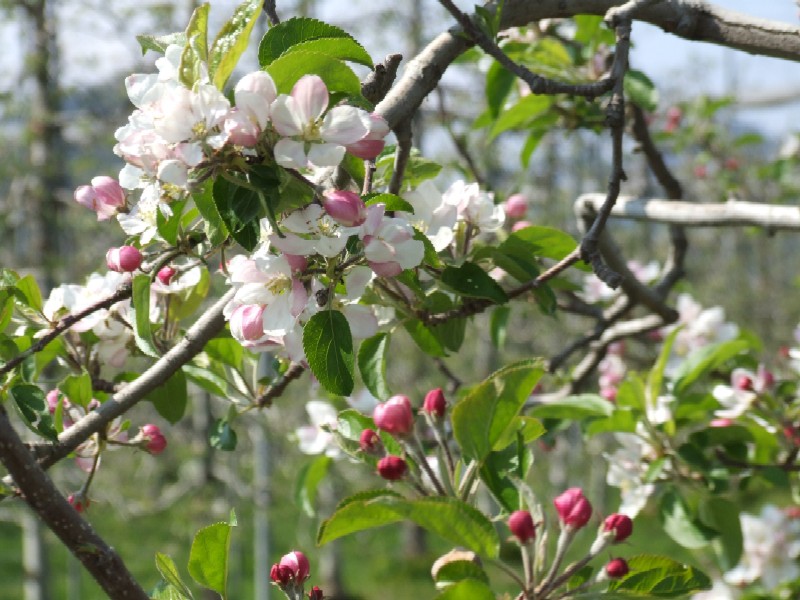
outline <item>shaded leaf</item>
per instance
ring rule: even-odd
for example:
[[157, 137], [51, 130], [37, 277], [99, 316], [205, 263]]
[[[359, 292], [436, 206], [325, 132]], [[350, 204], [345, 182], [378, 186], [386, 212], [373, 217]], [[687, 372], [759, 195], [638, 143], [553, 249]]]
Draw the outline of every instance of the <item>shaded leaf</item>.
[[386, 360], [390, 339], [388, 333], [379, 333], [361, 342], [358, 354], [358, 366], [364, 384], [372, 395], [379, 400], [385, 400], [391, 395], [386, 378]]
[[354, 363], [352, 337], [348, 322], [341, 312], [334, 310], [323, 310], [312, 316], [306, 324], [303, 331], [303, 345], [310, 368], [323, 387], [331, 393], [346, 396], [352, 392], [354, 383], [353, 379]]

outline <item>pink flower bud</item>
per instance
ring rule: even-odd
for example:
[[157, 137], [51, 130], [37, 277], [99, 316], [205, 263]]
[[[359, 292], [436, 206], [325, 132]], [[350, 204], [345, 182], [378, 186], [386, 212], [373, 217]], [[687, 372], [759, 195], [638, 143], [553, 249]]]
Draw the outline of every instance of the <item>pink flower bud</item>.
[[734, 157], [730, 157], [724, 160], [724, 168], [729, 171], [737, 171], [740, 167], [740, 163], [738, 159]]
[[241, 305], [234, 310], [230, 317], [230, 324], [231, 334], [237, 339], [243, 341], [256, 341], [262, 338], [264, 335], [263, 314], [266, 307], [258, 305]]
[[428, 392], [425, 397], [423, 404], [423, 411], [435, 418], [440, 419], [446, 414], [447, 402], [441, 388], [437, 388]]
[[145, 441], [144, 448], [151, 454], [156, 455], [163, 452], [167, 445], [167, 441], [165, 437], [161, 432], [159, 427], [153, 424], [146, 424], [140, 428], [140, 438]]
[[729, 427], [733, 425], [735, 421], [729, 418], [717, 418], [710, 421], [709, 426], [715, 428], [720, 428]]
[[292, 571], [287, 567], [282, 566], [276, 563], [272, 565], [270, 572], [270, 579], [281, 587], [287, 586], [292, 580]]
[[383, 453], [383, 448], [381, 440], [377, 433], [371, 429], [364, 429], [360, 435], [359, 444], [361, 450], [368, 454], [379, 455]]
[[99, 176], [92, 179], [91, 184], [78, 187], [75, 191], [74, 198], [78, 203], [96, 212], [98, 221], [106, 220], [115, 215], [120, 209], [125, 207], [126, 202], [124, 190], [115, 179], [105, 176]]
[[414, 425], [414, 417], [410, 401], [408, 397], [403, 395], [397, 395], [392, 397], [386, 402], [376, 406], [373, 413], [373, 418], [377, 427], [396, 436], [405, 436], [412, 432]]
[[278, 566], [289, 570], [292, 579], [297, 583], [301, 583], [309, 577], [310, 571], [310, 565], [306, 556], [301, 551], [292, 551], [281, 558]]
[[521, 544], [525, 544], [535, 538], [536, 532], [534, 523], [531, 514], [527, 511], [519, 510], [512, 513], [508, 520], [508, 526], [511, 532], [518, 540]]
[[89, 508], [91, 502], [85, 495], [80, 492], [69, 495], [67, 499], [69, 503], [78, 513], [82, 513]]
[[164, 285], [169, 285], [172, 279], [177, 272], [173, 267], [169, 266], [164, 266], [158, 271], [157, 276], [158, 280]]
[[579, 529], [587, 524], [592, 514], [592, 508], [590, 502], [585, 498], [581, 489], [576, 487], [567, 490], [553, 500], [560, 519], [564, 525], [575, 529]]
[[630, 569], [626, 561], [621, 558], [614, 558], [605, 566], [605, 571], [608, 576], [613, 579], [621, 578], [628, 574]]
[[604, 522], [603, 527], [603, 532], [613, 532], [614, 536], [614, 542], [621, 542], [628, 538], [631, 534], [633, 529], [633, 524], [631, 518], [626, 515], [618, 513], [616, 513], [607, 517]]
[[140, 251], [136, 248], [132, 246], [123, 246], [119, 248], [112, 248], [107, 252], [106, 259], [107, 265], [109, 269], [118, 272], [132, 272], [137, 270], [142, 264], [143, 257]]
[[310, 600], [324, 600], [324, 595], [322, 591], [318, 586], [314, 586], [309, 592], [308, 596]]
[[505, 202], [503, 206], [506, 215], [511, 218], [515, 219], [519, 219], [525, 216], [527, 212], [528, 201], [525, 195], [517, 193], [510, 196]]
[[381, 477], [389, 481], [396, 481], [402, 479], [406, 474], [408, 467], [406, 461], [402, 458], [397, 456], [389, 455], [379, 460], [377, 467], [378, 472]]
[[227, 136], [227, 141], [235, 145], [251, 148], [256, 146], [261, 132], [257, 124], [252, 121], [246, 114], [241, 111], [233, 108], [227, 115], [223, 124], [223, 129]]
[[520, 220], [513, 224], [511, 228], [512, 233], [519, 231], [528, 227], [532, 226], [531, 222], [527, 220]]
[[325, 198], [322, 202], [326, 212], [337, 222], [348, 227], [359, 226], [365, 222], [367, 215], [367, 209], [365, 204], [361, 198], [356, 193], [343, 190], [335, 190], [325, 194]]
[[385, 120], [379, 115], [373, 113], [369, 115], [370, 119], [370, 124], [368, 133], [360, 140], [346, 146], [346, 151], [355, 156], [364, 160], [373, 160], [381, 153], [385, 145], [384, 139], [390, 130]]

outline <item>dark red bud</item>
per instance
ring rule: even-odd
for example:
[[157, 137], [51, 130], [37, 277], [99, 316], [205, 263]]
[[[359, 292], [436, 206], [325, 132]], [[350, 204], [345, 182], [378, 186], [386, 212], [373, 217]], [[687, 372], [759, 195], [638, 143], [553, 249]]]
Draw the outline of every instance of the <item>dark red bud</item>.
[[378, 463], [377, 467], [379, 475], [383, 478], [389, 481], [394, 481], [402, 479], [405, 475], [408, 469], [406, 461], [401, 457], [389, 455], [381, 459]]
[[432, 416], [441, 419], [445, 414], [447, 406], [447, 402], [441, 388], [437, 388], [428, 392], [425, 397], [423, 404], [423, 411]]
[[621, 558], [615, 558], [608, 563], [605, 568], [607, 575], [611, 578], [616, 579], [621, 578], [628, 574], [630, 570], [626, 561]]
[[535, 538], [536, 532], [534, 522], [529, 511], [519, 510], [512, 513], [508, 520], [508, 526], [512, 534], [518, 539], [520, 543], [524, 544]]
[[621, 542], [628, 538], [632, 534], [633, 526], [632, 520], [627, 515], [616, 513], [607, 517], [604, 522], [603, 530], [606, 532], [614, 532], [614, 542]]

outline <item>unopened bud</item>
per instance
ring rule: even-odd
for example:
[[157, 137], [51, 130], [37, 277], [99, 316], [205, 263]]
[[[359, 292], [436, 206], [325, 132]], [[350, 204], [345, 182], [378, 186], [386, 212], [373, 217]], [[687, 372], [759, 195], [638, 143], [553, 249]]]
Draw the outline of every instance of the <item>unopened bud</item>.
[[167, 441], [165, 437], [161, 432], [159, 427], [153, 424], [147, 424], [141, 427], [139, 436], [144, 442], [144, 448], [151, 454], [156, 455], [162, 453], [165, 449], [167, 445]]
[[592, 513], [592, 508], [590, 502], [585, 498], [581, 489], [576, 487], [567, 490], [558, 497], [554, 499], [554, 504], [563, 525], [576, 529], [580, 529], [588, 523]]
[[158, 280], [164, 285], [169, 285], [172, 279], [177, 272], [173, 267], [169, 266], [164, 266], [158, 271], [157, 276]]
[[377, 467], [378, 472], [381, 477], [389, 481], [396, 481], [402, 479], [405, 475], [408, 469], [406, 461], [401, 457], [389, 455], [383, 458], [378, 462]]
[[608, 577], [615, 579], [621, 578], [628, 574], [630, 570], [626, 561], [621, 558], [614, 558], [605, 567], [605, 571]]
[[525, 216], [527, 211], [528, 201], [525, 195], [517, 193], [510, 196], [505, 202], [503, 206], [506, 215], [513, 219], [519, 219]]
[[324, 595], [321, 589], [317, 586], [313, 586], [313, 587], [309, 592], [308, 596], [310, 600], [323, 600]]
[[632, 533], [633, 525], [631, 518], [629, 516], [619, 513], [615, 513], [606, 518], [603, 525], [603, 531], [605, 532], [614, 533], [613, 541], [617, 543], [621, 542], [628, 538]]
[[426, 394], [423, 404], [423, 411], [433, 417], [440, 419], [445, 415], [447, 404], [445, 397], [441, 388], [435, 388]]
[[281, 558], [278, 566], [289, 570], [292, 578], [296, 583], [301, 583], [309, 577], [310, 571], [310, 565], [306, 556], [301, 551], [292, 551]]
[[359, 444], [361, 450], [367, 454], [378, 455], [383, 454], [383, 447], [381, 439], [375, 431], [371, 429], [364, 429], [360, 435]]
[[508, 520], [508, 526], [511, 532], [521, 544], [525, 544], [535, 538], [536, 532], [534, 522], [529, 511], [519, 510], [512, 513]]
[[343, 190], [335, 190], [325, 194], [323, 205], [326, 213], [337, 222], [345, 226], [349, 227], [361, 225], [365, 222], [367, 215], [367, 209], [365, 203], [356, 193]]
[[132, 246], [121, 246], [123, 247], [109, 249], [106, 255], [106, 261], [109, 269], [118, 272], [132, 272], [137, 270], [142, 264], [143, 257], [140, 251], [136, 248]]
[[414, 425], [414, 416], [409, 397], [402, 395], [397, 395], [392, 397], [384, 403], [379, 404], [374, 408], [373, 417], [376, 426], [382, 430], [397, 436], [405, 436], [412, 432]]
[[90, 500], [83, 493], [79, 492], [78, 493], [69, 495], [67, 499], [69, 503], [78, 513], [82, 513], [89, 508], [90, 504]]

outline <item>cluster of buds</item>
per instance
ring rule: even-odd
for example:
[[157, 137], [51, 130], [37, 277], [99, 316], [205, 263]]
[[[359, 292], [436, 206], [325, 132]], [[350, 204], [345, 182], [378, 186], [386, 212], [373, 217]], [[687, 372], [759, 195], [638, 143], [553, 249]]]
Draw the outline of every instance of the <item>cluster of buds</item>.
[[[610, 545], [622, 543], [629, 538], [633, 530], [633, 524], [631, 518], [624, 514], [616, 513], [605, 518], [588, 553], [580, 560], [571, 564], [559, 573], [559, 569], [569, 546], [575, 538], [576, 532], [585, 527], [591, 519], [593, 510], [591, 504], [580, 488], [574, 487], [567, 490], [555, 498], [553, 502], [561, 527], [556, 553], [545, 576], [535, 588], [537, 597], [545, 597], [565, 584], [570, 578]], [[535, 571], [537, 563], [544, 566], [545, 560], [534, 561], [533, 554], [539, 524], [535, 523], [532, 514], [525, 510], [518, 510], [511, 513], [507, 521], [507, 525], [511, 533], [520, 546], [525, 570], [526, 585], [533, 587], [537, 579]], [[623, 558], [613, 558], [592, 582], [586, 584], [598, 583], [606, 579], [624, 577], [630, 571], [626, 562]]]
[[270, 580], [283, 591], [290, 600], [300, 600], [306, 598], [310, 600], [323, 600], [324, 594], [318, 586], [313, 586], [307, 595], [304, 595], [304, 585], [310, 574], [310, 564], [307, 557], [301, 551], [292, 551], [282, 557], [279, 562], [272, 565], [270, 572]]
[[[397, 395], [376, 406], [373, 412], [373, 420], [379, 430], [389, 434], [399, 442], [406, 454], [414, 460], [423, 473], [421, 481], [415, 481], [419, 488], [431, 487], [439, 494], [444, 494], [444, 486], [429, 462], [424, 449], [415, 431], [416, 419], [410, 398], [404, 395]], [[398, 481], [411, 474], [408, 463], [405, 457], [389, 455], [384, 456], [385, 450], [378, 434], [369, 428], [362, 432], [359, 442], [363, 453], [381, 457], [377, 464], [378, 475], [389, 481]], [[447, 401], [441, 387], [427, 392], [422, 404], [421, 412], [430, 426], [437, 442], [448, 457], [448, 466], [452, 464], [444, 433], [444, 419], [447, 409]]]

